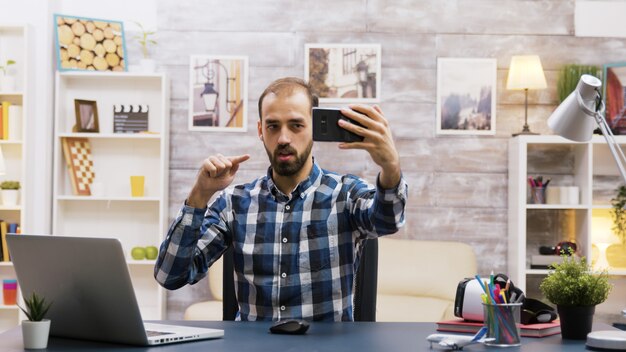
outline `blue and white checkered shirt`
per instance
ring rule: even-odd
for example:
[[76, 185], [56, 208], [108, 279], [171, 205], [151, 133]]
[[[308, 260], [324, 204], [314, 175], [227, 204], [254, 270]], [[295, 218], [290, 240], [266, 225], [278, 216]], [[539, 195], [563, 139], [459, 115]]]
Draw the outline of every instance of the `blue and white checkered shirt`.
[[353, 175], [340, 175], [322, 170], [315, 162], [310, 175], [288, 196], [278, 190], [271, 178], [271, 167], [267, 175], [250, 183], [227, 188], [207, 209], [197, 209], [185, 205], [172, 224], [160, 250], [154, 273], [157, 281], [166, 288], [173, 289], [197, 282], [205, 276], [210, 265], [218, 259], [229, 246], [234, 246], [235, 287], [239, 304], [239, 320], [274, 320], [294, 318], [299, 319], [333, 321], [353, 321], [353, 279], [358, 267], [363, 239], [394, 233], [404, 224], [404, 211], [407, 195], [407, 186], [403, 178], [395, 189], [387, 190], [372, 186]]

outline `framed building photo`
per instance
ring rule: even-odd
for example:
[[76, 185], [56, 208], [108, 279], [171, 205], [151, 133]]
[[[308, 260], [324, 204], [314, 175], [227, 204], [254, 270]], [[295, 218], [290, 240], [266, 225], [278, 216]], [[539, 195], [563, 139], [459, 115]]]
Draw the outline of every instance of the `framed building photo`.
[[312, 87], [316, 95], [320, 98], [320, 102], [380, 102], [381, 64], [381, 46], [377, 44], [305, 44], [305, 79]]
[[614, 134], [619, 135], [626, 135], [626, 107], [625, 103], [626, 97], [626, 62], [622, 63], [616, 63], [604, 65], [603, 70], [603, 94], [605, 102], [605, 117], [608, 124]]
[[126, 46], [125, 42], [123, 22], [117, 21], [79, 17], [56, 14], [54, 18], [55, 28], [55, 50], [57, 58], [57, 67], [59, 71], [82, 70], [113, 71], [127, 71]]
[[437, 65], [437, 85], [436, 130], [437, 134], [494, 135], [496, 130], [496, 95], [497, 63], [496, 59], [486, 58], [438, 58]]
[[248, 73], [248, 58], [244, 56], [219, 56], [193, 55], [190, 60], [189, 115], [188, 129], [194, 131], [218, 131], [245, 132], [247, 128], [247, 95]]
[[76, 132], [99, 132], [99, 127], [97, 105], [96, 101], [76, 99], [74, 101], [75, 106], [76, 124]]

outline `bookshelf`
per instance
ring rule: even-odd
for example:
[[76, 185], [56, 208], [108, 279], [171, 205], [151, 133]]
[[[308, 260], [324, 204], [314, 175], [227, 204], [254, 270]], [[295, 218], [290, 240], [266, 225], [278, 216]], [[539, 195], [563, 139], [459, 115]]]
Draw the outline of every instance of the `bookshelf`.
[[[579, 254], [588, 258], [594, 266], [594, 269], [599, 269], [600, 244], [609, 238], [615, 244], [620, 241], [616, 237], [611, 239], [610, 199], [614, 197], [616, 188], [623, 183], [608, 147], [603, 137], [594, 135], [591, 141], [582, 143], [574, 142], [552, 135], [512, 137], [509, 142], [509, 240], [508, 247], [509, 277], [523, 290], [537, 294], [539, 281], [548, 274], [548, 269], [531, 269], [531, 255], [539, 255], [538, 246], [554, 246], [560, 241], [574, 241], [577, 245]], [[541, 175], [545, 178], [551, 178], [550, 186], [573, 186], [579, 189], [579, 204], [529, 204], [529, 192], [528, 177]], [[619, 280], [626, 280], [626, 267], [609, 266], [608, 271], [612, 278]], [[626, 136], [616, 136], [616, 140], [622, 149], [626, 151]]]
[[[33, 60], [30, 54], [32, 48], [30, 27], [26, 25], [0, 25], [0, 62], [3, 66], [8, 60], [14, 60], [15, 64], [8, 66], [6, 75], [10, 77], [11, 82], [5, 83], [4, 79], [0, 79], [0, 103], [7, 102], [14, 106], [21, 106], [21, 114], [13, 113], [7, 121], [12, 123], [9, 136], [3, 135], [0, 144], [6, 170], [5, 174], [0, 175], [0, 181], [20, 181], [20, 187], [18, 199], [16, 204], [6, 204], [0, 201], [0, 219], [6, 222], [19, 224], [21, 232], [28, 232], [32, 227], [33, 217], [27, 218], [29, 206], [31, 204], [29, 191], [32, 189], [33, 179], [29, 169], [33, 165], [27, 163], [26, 158], [29, 139], [28, 127], [32, 108], [32, 102], [30, 98], [31, 89], [29, 77], [33, 68]], [[0, 298], [0, 332], [18, 325], [24, 317], [23, 313], [14, 305], [4, 305]], [[8, 261], [1, 261], [0, 266], [0, 281], [7, 279], [17, 279], [12, 263]], [[18, 287], [18, 297], [22, 296]], [[3, 114], [3, 119], [7, 117]]]
[[[167, 229], [167, 219], [169, 143], [169, 80], [165, 74], [143, 74], [108, 72], [86, 72], [60, 72], [56, 73], [53, 208], [53, 235], [88, 237], [116, 237], [122, 244], [142, 315], [144, 319], [163, 319], [165, 315], [165, 298], [164, 291], [153, 278], [153, 260], [133, 260], [130, 255], [132, 247], [159, 246]], [[85, 196], [75, 194], [67, 168], [61, 141], [69, 137], [87, 138], [90, 144], [95, 181], [102, 185], [100, 194]], [[117, 104], [144, 104], [149, 106], [148, 133], [129, 134], [113, 133], [113, 107]], [[73, 133], [75, 122], [74, 99], [92, 100], [97, 102], [99, 133]], [[130, 177], [134, 175], [145, 175], [145, 193], [143, 197], [131, 197]]]

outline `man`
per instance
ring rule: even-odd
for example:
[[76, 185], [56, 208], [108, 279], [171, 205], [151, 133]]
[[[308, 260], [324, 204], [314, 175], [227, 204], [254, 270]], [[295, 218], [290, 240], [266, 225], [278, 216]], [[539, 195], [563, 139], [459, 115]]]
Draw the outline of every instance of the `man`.
[[[341, 122], [339, 126], [364, 137], [364, 141], [338, 144], [340, 149], [365, 149], [381, 168], [376, 188], [351, 175], [338, 175], [321, 169], [312, 158], [312, 107], [317, 105], [317, 99], [304, 81], [296, 78], [284, 78], [271, 83], [259, 99], [258, 135], [266, 149], [271, 165], [266, 175], [246, 184], [229, 187], [242, 163], [249, 159], [249, 155], [227, 157], [220, 155], [211, 156], [204, 161], [184, 206], [172, 225], [161, 247], [155, 270], [155, 279], [166, 288], [173, 289], [197, 282], [206, 275], [208, 267], [219, 258], [230, 245], [234, 248], [235, 283], [239, 307], [238, 320], [278, 320], [291, 318], [312, 320], [353, 321], [352, 302], [354, 280], [364, 239], [394, 233], [404, 224], [404, 210], [407, 194], [407, 186], [402, 178], [398, 155], [387, 123], [380, 108], [354, 104], [341, 112], [365, 127]], [[222, 192], [208, 209], [207, 204], [211, 197], [218, 192]]]

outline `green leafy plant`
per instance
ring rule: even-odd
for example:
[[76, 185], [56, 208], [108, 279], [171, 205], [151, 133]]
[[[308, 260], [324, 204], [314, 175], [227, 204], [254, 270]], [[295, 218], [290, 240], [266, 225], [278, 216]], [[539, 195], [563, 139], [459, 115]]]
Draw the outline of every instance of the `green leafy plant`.
[[137, 40], [141, 46], [141, 48], [144, 59], [149, 59], [149, 53], [148, 48], [149, 44], [156, 45], [158, 44], [154, 39], [150, 39], [149, 37], [155, 35], [157, 31], [149, 31], [145, 30], [142, 24], [138, 22], [133, 22], [141, 29], [141, 34], [132, 37]]
[[4, 182], [0, 183], [0, 189], [7, 190], [19, 190], [20, 188], [20, 182], [18, 181], [2, 181]]
[[52, 304], [45, 301], [45, 298], [38, 295], [33, 291], [30, 297], [24, 297], [24, 301], [26, 306], [26, 309], [20, 306], [19, 307], [26, 315], [30, 321], [39, 321], [43, 320], [45, 316]]
[[561, 68], [557, 84], [557, 95], [560, 103], [575, 89], [580, 79], [583, 74], [589, 74], [598, 77], [600, 70], [599, 66], [587, 65], [569, 64]]
[[612, 287], [608, 280], [608, 271], [605, 270], [595, 273], [585, 257], [579, 258], [573, 255], [568, 256], [562, 252], [563, 261], [552, 265], [553, 268], [540, 284], [540, 290], [547, 299], [554, 304], [561, 306], [594, 306], [603, 302], [607, 299]]
[[626, 209], [623, 208], [626, 206], [626, 186], [623, 185], [617, 188], [617, 193], [615, 197], [611, 199], [612, 209], [611, 214], [613, 221], [613, 225], [612, 229], [615, 235], [619, 237], [622, 243], [622, 244], [626, 244]]
[[2, 65], [0, 65], [0, 71], [2, 71], [3, 75], [6, 75], [8, 67], [8, 66], [16, 64], [17, 63], [13, 60], [9, 59]]

